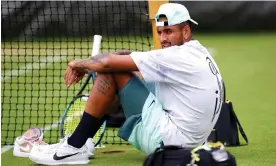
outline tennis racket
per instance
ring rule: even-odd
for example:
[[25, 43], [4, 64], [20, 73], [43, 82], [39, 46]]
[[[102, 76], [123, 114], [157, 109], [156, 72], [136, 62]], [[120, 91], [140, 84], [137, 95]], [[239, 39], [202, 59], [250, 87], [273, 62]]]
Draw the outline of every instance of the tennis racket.
[[[69, 104], [67, 106], [62, 116], [60, 128], [61, 133], [61, 137], [63, 138], [68, 135], [71, 135], [74, 131], [78, 125], [82, 117], [85, 106], [89, 96], [88, 94], [83, 94], [83, 92], [88, 84], [89, 84], [91, 80], [93, 84], [95, 82], [96, 76], [95, 72], [89, 72], [87, 77], [84, 83], [79, 91], [73, 98]], [[106, 129], [106, 121], [104, 121], [102, 125], [93, 138], [94, 144], [95, 142], [95, 147], [102, 147], [104, 146], [100, 144]], [[99, 51], [101, 42], [102, 36], [98, 35], [94, 35], [94, 39], [92, 51], [92, 56], [97, 55]]]

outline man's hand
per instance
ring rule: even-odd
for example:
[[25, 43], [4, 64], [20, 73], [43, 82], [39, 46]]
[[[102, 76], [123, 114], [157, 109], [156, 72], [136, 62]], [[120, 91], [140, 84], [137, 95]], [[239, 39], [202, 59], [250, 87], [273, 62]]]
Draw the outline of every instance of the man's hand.
[[71, 85], [73, 85], [77, 83], [81, 80], [82, 80], [82, 79], [87, 72], [88, 74], [88, 70], [83, 68], [82, 65], [81, 65], [84, 60], [74, 60], [70, 62], [69, 61], [68, 66], [65, 73], [64, 80], [65, 78], [65, 83], [68, 89]]
[[[91, 71], [103, 73], [109, 72], [129, 72], [138, 71], [138, 69], [132, 58], [128, 55], [132, 51], [119, 51], [115, 54], [105, 53], [94, 56], [89, 59], [78, 60], [74, 60], [68, 63], [68, 66], [65, 73], [65, 77], [64, 77], [67, 88], [68, 88], [73, 84], [75, 84], [79, 82], [89, 70]], [[118, 54], [123, 55], [125, 56], [118, 56]]]

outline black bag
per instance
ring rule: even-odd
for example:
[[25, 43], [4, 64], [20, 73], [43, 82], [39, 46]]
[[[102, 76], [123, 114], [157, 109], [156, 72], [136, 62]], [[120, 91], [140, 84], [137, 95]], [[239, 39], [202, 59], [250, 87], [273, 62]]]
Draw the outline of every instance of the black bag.
[[218, 147], [212, 147], [208, 150], [201, 148], [204, 146], [200, 146], [194, 149], [180, 148], [182, 147], [174, 146], [164, 146], [164, 147], [156, 149], [154, 153], [150, 154], [145, 160], [143, 164], [143, 166], [236, 166], [236, 161], [234, 156], [227, 151]]
[[209, 143], [210, 142], [218, 142], [218, 141], [222, 143], [226, 146], [237, 146], [241, 145], [239, 139], [239, 131], [246, 142], [246, 146], [248, 143], [248, 139], [236, 115], [233, 107], [233, 103], [232, 102], [228, 100], [226, 102], [226, 90], [224, 85], [224, 102], [222, 105], [221, 111], [217, 122], [213, 130], [208, 138]]
[[237, 117], [233, 108], [233, 105], [231, 101], [225, 101], [227, 102], [223, 103], [221, 112], [217, 122], [214, 128], [214, 129], [208, 139], [208, 141], [212, 142], [216, 142], [218, 141], [222, 142], [225, 146], [238, 146], [242, 144], [240, 144], [239, 135], [239, 131], [246, 142], [246, 146], [248, 143], [248, 139]]

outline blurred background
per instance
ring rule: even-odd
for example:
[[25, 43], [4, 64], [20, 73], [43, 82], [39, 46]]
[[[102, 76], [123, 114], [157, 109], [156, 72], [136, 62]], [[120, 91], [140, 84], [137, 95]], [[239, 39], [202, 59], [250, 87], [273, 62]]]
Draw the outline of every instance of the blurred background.
[[[72, 59], [90, 57], [93, 35], [98, 34], [103, 36], [101, 52], [112, 52], [123, 49], [145, 51], [153, 49], [152, 25], [149, 16], [149, 11], [148, 1], [1, 1], [1, 135], [1, 144], [4, 164], [18, 165], [19, 160], [11, 160], [11, 149], [15, 138], [31, 127], [43, 127], [46, 142], [55, 143], [60, 139], [59, 129], [60, 118], [66, 106], [82, 85], [80, 83], [73, 88], [67, 90], [62, 78], [67, 64]], [[268, 1], [226, 1], [222, 2], [208, 1], [170, 1], [185, 4], [192, 18], [200, 24], [192, 27], [194, 37], [207, 47], [217, 61], [226, 84], [227, 98], [233, 101], [236, 112], [249, 138], [249, 146], [241, 147], [242, 150], [229, 148], [238, 157], [240, 165], [272, 165], [276, 163], [273, 158], [276, 154], [275, 146], [270, 145], [274, 139], [275, 129], [276, 108], [273, 94], [276, 90], [275, 86], [276, 64], [276, 2]], [[113, 149], [124, 148], [127, 158], [135, 153], [126, 146], [127, 143], [116, 137], [118, 128], [124, 119], [118, 110], [114, 115], [114, 120], [109, 122], [109, 128], [105, 135], [103, 142]], [[135, 160], [134, 164], [141, 165], [141, 160]], [[269, 159], [258, 158], [261, 155], [266, 155]], [[28, 161], [24, 160], [21, 164], [29, 165]], [[124, 165], [120, 159], [117, 165]], [[91, 86], [86, 89], [88, 93]], [[114, 159], [111, 163], [118, 161]]]
[[[140, 34], [147, 34], [151, 33], [151, 25], [147, 16], [148, 12], [148, 8], [147, 1], [106, 1], [102, 2], [96, 1], [91, 2], [89, 1], [84, 2], [80, 1], [69, 1], [31, 2], [27, 1], [23, 2], [2, 1], [2, 33], [2, 38], [4, 40], [21, 37], [44, 37], [62, 36], [71, 37], [82, 36], [86, 37], [94, 34], [111, 35], [130, 35], [138, 30]], [[195, 32], [226, 32], [241, 31], [245, 32], [252, 31], [262, 31], [275, 30], [276, 26], [275, 18], [276, 12], [276, 2], [262, 1], [251, 2], [249, 1], [226, 1], [222, 2], [200, 1], [196, 2], [188, 1], [170, 1], [180, 3], [185, 5], [193, 18], [199, 22], [199, 26], [194, 27]]]

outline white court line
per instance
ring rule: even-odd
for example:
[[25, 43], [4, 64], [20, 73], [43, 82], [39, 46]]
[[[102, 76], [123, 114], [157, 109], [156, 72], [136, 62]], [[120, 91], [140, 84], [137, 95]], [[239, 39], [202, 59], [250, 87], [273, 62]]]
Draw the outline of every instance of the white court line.
[[[46, 58], [45, 58], [41, 60], [38, 62], [28, 64], [24, 67], [23, 67], [18, 70], [19, 69], [12, 70], [8, 72], [6, 72], [3, 74], [10, 77], [8, 77], [2, 76], [2, 79], [7, 80], [17, 76], [25, 74], [33, 70], [33, 69], [37, 69], [42, 68], [53, 63], [60, 62], [66, 59], [66, 56], [52, 57], [51, 56]], [[47, 132], [47, 131], [52, 129], [58, 127], [59, 120], [53, 123], [53, 124], [45, 126], [43, 129], [43, 131]], [[13, 148], [13, 145], [8, 145], [1, 147], [1, 154], [6, 152]], [[46, 62], [48, 63], [45, 63]]]
[[13, 145], [5, 145], [7, 146], [3, 146], [1, 149], [1, 154], [6, 152], [10, 150], [12, 147], [13, 149]]
[[59, 121], [55, 121], [57, 122], [52, 123], [54, 124], [48, 125], [43, 128], [44, 134], [48, 131], [59, 126], [57, 125], [61, 122]]
[[7, 80], [13, 78], [11, 77], [16, 77], [20, 75], [26, 74], [31, 71], [35, 69], [39, 69], [49, 65], [53, 63], [61, 62], [61, 61], [66, 59], [66, 56], [56, 56], [54, 57], [50, 56], [45, 58], [44, 58], [38, 62], [33, 63], [29, 63], [25, 66], [19, 69], [20, 70], [16, 69], [10, 71], [4, 72], [2, 74], [2, 80]]

